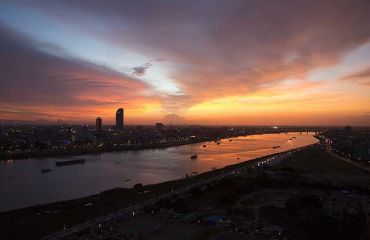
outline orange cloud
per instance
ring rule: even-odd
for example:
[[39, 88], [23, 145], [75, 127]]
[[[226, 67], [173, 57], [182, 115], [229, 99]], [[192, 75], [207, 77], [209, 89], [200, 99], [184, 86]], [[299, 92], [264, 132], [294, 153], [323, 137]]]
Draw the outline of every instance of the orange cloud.
[[[97, 116], [102, 116], [105, 122], [113, 122], [115, 108], [124, 107], [128, 123], [153, 123], [160, 120], [165, 116], [180, 116], [176, 122], [215, 124], [349, 124], [370, 125], [365, 113], [370, 111], [370, 97], [368, 93], [368, 69], [339, 79], [324, 77], [318, 81], [310, 80], [309, 76], [315, 69], [336, 65], [349, 53], [360, 46], [370, 42], [370, 2], [365, 0], [351, 1], [342, 0], [334, 1], [251, 1], [205, 2], [200, 5], [198, 1], [160, 2], [153, 4], [140, 1], [114, 3], [109, 0], [88, 2], [77, 0], [44, 3], [29, 0], [24, 6], [42, 10], [46, 17], [69, 26], [72, 34], [90, 37], [115, 48], [120, 53], [130, 50], [147, 57], [144, 65], [123, 66], [134, 71], [135, 78], [118, 72], [119, 64], [101, 66], [89, 62], [89, 55], [82, 55], [75, 58], [59, 57], [41, 50], [40, 44], [4, 26], [0, 26], [0, 57], [7, 60], [0, 68], [2, 84], [0, 91], [0, 118], [7, 119], [15, 118], [29, 120], [40, 118], [57, 119], [61, 118], [70, 121], [92, 121]], [[159, 72], [151, 79], [140, 80], [156, 70], [158, 64], [151, 64], [149, 59], [158, 59], [167, 64], [164, 73]], [[172, 85], [167, 89], [163, 77], [168, 78]], [[118, 59], [127, 57], [116, 54], [111, 59]], [[90, 24], [98, 19], [100, 24]], [[157, 89], [171, 90], [162, 92]]]

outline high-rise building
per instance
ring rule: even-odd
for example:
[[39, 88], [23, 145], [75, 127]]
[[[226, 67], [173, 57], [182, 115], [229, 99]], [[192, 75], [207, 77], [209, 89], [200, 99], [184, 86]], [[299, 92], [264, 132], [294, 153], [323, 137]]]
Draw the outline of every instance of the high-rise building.
[[117, 108], [116, 115], [116, 128], [122, 130], [124, 126], [124, 110], [123, 108], [119, 108], [118, 110]]
[[102, 118], [101, 117], [97, 117], [96, 120], [96, 131], [99, 132], [101, 131], [102, 125]]

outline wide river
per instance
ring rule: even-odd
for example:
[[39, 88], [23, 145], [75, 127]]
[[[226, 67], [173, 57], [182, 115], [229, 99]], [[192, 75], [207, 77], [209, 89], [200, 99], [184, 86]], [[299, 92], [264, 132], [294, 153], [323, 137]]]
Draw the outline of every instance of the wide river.
[[[221, 168], [228, 165], [312, 144], [317, 142], [312, 133], [283, 133], [281, 134], [273, 134], [253, 135], [228, 139], [223, 139], [219, 145], [214, 142], [209, 142], [179, 146], [162, 149], [127, 151], [106, 153], [77, 157], [86, 159], [85, 164], [81, 164], [55, 167], [55, 162], [59, 158], [52, 158], [0, 161], [0, 212], [29, 206], [82, 197], [98, 193], [105, 190], [117, 187], [131, 187], [136, 183], [151, 184], [182, 178], [195, 172], [199, 173], [209, 171], [213, 168]], [[41, 173], [42, 168], [49, 168], [53, 171], [46, 173]], [[191, 154], [197, 154], [197, 159], [190, 159]], [[281, 146], [273, 150], [272, 146]]]

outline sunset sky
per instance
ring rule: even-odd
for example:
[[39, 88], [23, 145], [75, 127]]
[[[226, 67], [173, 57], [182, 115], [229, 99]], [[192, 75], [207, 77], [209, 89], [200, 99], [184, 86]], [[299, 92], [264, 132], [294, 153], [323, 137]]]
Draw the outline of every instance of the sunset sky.
[[125, 122], [132, 124], [175, 123], [225, 125], [370, 125], [370, 0], [335, 0], [331, 1], [313, 0], [254, 0], [212, 0], [207, 1], [177, 0], [124, 0], [87, 1], [83, 0], [46, 1], [24, 0], [1, 0], [0, 5], [0, 119], [34, 122], [46, 121], [50, 122], [91, 123], [100, 115], [104, 124], [113, 123], [116, 109], [122, 106], [125, 110]]

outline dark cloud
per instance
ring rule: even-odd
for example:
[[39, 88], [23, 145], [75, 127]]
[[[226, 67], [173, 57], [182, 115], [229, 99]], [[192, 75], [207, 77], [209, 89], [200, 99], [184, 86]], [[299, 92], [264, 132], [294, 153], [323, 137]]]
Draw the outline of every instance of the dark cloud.
[[[198, 103], [230, 96], [247, 95], [276, 86], [286, 79], [306, 79], [312, 70], [337, 64], [349, 52], [370, 41], [370, 0], [339, 0], [333, 1], [311, 0], [282, 0], [266, 1], [224, 0], [207, 1], [189, 0], [185, 1], [163, 0], [144, 1], [140, 0], [119, 1], [115, 0], [97, 1], [71, 0], [55, 0], [45, 1], [27, 0], [14, 2], [9, 0], [9, 3], [36, 8], [44, 15], [62, 23], [77, 32], [82, 32], [102, 42], [134, 51], [151, 59], [164, 59], [171, 65], [165, 75], [175, 82], [183, 94], [179, 95], [163, 94], [159, 96], [167, 113], [181, 113]], [[130, 88], [126, 91], [116, 80], [107, 83], [102, 75], [110, 77], [111, 73], [84, 63], [68, 60], [72, 66], [65, 63], [65, 59], [56, 58], [39, 54], [27, 53], [22, 66], [22, 59], [15, 60], [7, 69], [19, 64], [19, 72], [14, 70], [11, 75], [18, 75], [16, 79], [25, 79], [24, 68], [32, 79], [23, 83], [15, 79], [13, 85], [22, 94], [18, 97], [13, 96], [14, 91], [0, 92], [4, 99], [17, 99], [23, 102], [33, 101], [44, 92], [42, 103], [56, 99], [55, 104], [62, 102], [62, 96], [67, 96], [65, 101], [76, 98], [77, 92], [81, 92], [85, 82], [87, 88], [96, 93], [101, 89], [108, 89], [119, 96], [119, 91], [133, 93]], [[151, 65], [133, 67], [133, 76], [142, 77]], [[76, 74], [64, 76], [63, 72], [75, 72], [74, 64], [90, 74], [88, 78]], [[351, 80], [367, 85], [365, 80], [353, 80], [358, 77], [366, 78], [366, 72], [356, 76], [346, 76]], [[46, 74], [55, 78], [55, 82], [51, 84], [44, 79]], [[35, 94], [28, 96], [23, 88], [35, 89]], [[37, 66], [54, 70], [49, 72], [41, 71]], [[63, 62], [61, 70], [52, 66], [59, 66], [58, 60]], [[29, 61], [36, 63], [32, 67], [26, 66]]]
[[150, 63], [146, 63], [141, 66], [136, 67], [132, 68], [133, 72], [132, 75], [135, 76], [140, 77], [144, 75], [145, 75], [145, 74], [147, 70], [148, 69], [152, 66], [154, 65]]
[[[269, 85], [274, 85], [287, 78], [305, 78], [309, 72], [317, 67], [329, 66], [338, 63], [343, 56], [351, 50], [369, 41], [370, 33], [370, 1], [366, 0], [309, 1], [299, 0], [249, 1], [236, 0], [226, 1], [186, 1], [156, 0], [149, 3], [140, 0], [130, 1], [90, 1], [75, 0], [71, 1], [48, 1], [41, 4], [29, 3], [33, 6], [37, 5], [45, 14], [72, 22], [78, 28], [106, 41], [127, 46], [139, 52], [166, 59], [178, 66], [171, 73], [171, 78], [175, 79], [185, 94], [181, 97], [175, 96], [171, 102], [179, 107], [188, 106], [200, 101], [225, 96], [250, 93]], [[141, 66], [134, 69], [134, 74], [141, 77], [148, 68]], [[99, 27], [88, 22], [92, 19], [98, 19]]]
[[26, 111], [12, 110], [4, 109], [0, 109], [0, 114], [9, 114], [13, 115], [16, 114], [27, 115], [36, 116], [53, 117], [58, 117], [59, 115], [54, 114], [50, 114], [39, 112], [32, 112]]
[[146, 85], [140, 82], [132, 80], [129, 77], [106, 68], [76, 59], [68, 59], [49, 54], [39, 50], [36, 43], [24, 36], [10, 29], [0, 25], [0, 76], [1, 80], [0, 97], [0, 103], [5, 104], [20, 105], [31, 105], [68, 106], [70, 105], [83, 107], [89, 105], [101, 106], [119, 103], [112, 99], [108, 101], [96, 100], [106, 93], [117, 97], [117, 100], [123, 96], [128, 100], [141, 90], [146, 88]]

